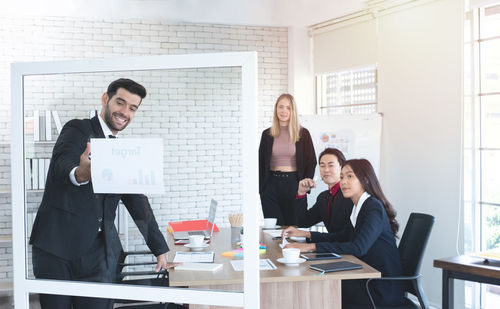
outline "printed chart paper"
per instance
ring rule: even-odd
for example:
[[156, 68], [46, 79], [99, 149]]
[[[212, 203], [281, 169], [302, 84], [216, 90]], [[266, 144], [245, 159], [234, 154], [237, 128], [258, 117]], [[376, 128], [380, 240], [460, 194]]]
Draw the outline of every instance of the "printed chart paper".
[[[276, 270], [277, 268], [273, 262], [269, 259], [259, 259], [259, 264], [260, 270]], [[244, 271], [244, 261], [242, 260], [231, 260], [230, 262], [233, 267], [234, 271]]]
[[153, 194], [164, 194], [163, 171], [163, 140], [159, 138], [138, 139], [134, 138], [128, 138], [106, 139], [101, 138], [99, 139], [91, 139], [91, 175], [93, 189], [95, 193], [130, 193]]

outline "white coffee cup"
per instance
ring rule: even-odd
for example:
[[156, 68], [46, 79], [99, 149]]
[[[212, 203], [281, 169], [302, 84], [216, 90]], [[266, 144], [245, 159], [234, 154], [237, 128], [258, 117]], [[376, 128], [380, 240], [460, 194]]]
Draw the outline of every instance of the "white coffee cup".
[[190, 235], [189, 238], [189, 244], [192, 246], [196, 246], [198, 247], [203, 245], [204, 241], [204, 236], [202, 235]]
[[299, 258], [300, 253], [300, 249], [298, 248], [285, 248], [283, 249], [282, 250], [283, 256], [285, 260], [287, 263], [291, 263], [296, 262]]
[[265, 218], [264, 221], [264, 227], [267, 228], [272, 228], [276, 226], [277, 218]]

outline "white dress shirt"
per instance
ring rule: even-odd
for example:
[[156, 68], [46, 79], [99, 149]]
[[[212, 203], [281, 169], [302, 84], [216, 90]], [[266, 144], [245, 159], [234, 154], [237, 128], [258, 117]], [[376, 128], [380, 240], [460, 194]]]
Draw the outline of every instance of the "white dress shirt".
[[[98, 119], [104, 134], [105, 138], [109, 138], [109, 135], [113, 135], [115, 136], [111, 131], [105, 122], [102, 118], [100, 114], [98, 114]], [[76, 179], [75, 172], [78, 166], [75, 166], [70, 172], [69, 176], [70, 180], [75, 186], [79, 186], [88, 184], [90, 182], [88, 181], [78, 183]]]
[[351, 222], [354, 228], [356, 225], [356, 223], [358, 215], [363, 205], [363, 204], [371, 195], [365, 191], [361, 196], [359, 199], [357, 204], [353, 206], [352, 212], [350, 218]]

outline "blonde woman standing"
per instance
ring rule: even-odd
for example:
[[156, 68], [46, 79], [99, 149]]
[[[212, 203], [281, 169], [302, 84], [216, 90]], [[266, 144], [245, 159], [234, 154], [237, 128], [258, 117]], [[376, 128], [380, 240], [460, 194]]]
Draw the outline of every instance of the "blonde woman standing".
[[306, 178], [313, 178], [316, 164], [316, 156], [309, 131], [305, 128], [301, 127], [298, 120], [296, 104], [292, 94], [281, 94], [276, 102], [274, 109], [273, 122], [271, 127], [263, 131], [259, 148], [259, 190], [264, 218], [277, 218], [277, 225], [297, 225], [297, 220], [294, 205], [299, 180]]

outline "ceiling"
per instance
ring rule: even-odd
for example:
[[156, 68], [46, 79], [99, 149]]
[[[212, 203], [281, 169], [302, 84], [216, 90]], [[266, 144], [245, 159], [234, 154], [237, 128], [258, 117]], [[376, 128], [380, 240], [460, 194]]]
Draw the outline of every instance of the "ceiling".
[[374, 0], [219, 0], [110, 0], [106, 1], [98, 0], [18, 0], [16, 1], [2, 1], [0, 9], [1, 15], [54, 16], [65, 16], [98, 18], [121, 19], [131, 18], [160, 20], [168, 22], [179, 22], [258, 25], [303, 27], [357, 11], [365, 7], [366, 4]]

